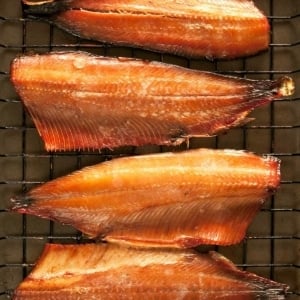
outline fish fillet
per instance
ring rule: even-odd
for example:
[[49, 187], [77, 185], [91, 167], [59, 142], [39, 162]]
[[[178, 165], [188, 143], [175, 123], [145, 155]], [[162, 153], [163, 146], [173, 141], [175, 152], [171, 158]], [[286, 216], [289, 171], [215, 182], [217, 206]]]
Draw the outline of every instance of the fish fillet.
[[241, 242], [250, 223], [270, 193], [278, 187], [280, 182], [279, 160], [273, 157], [262, 157], [241, 151], [198, 149], [175, 153], [166, 153], [120, 158], [83, 169], [41, 185], [33, 189], [23, 196], [12, 199], [14, 203], [12, 210], [21, 213], [31, 214], [69, 224], [91, 237], [95, 237], [111, 242], [131, 244], [140, 246], [177, 247], [192, 247], [202, 244], [230, 245]]
[[245, 0], [220, 0], [216, 1], [206, 0], [191, 0], [181, 1], [171, 0], [161, 1], [139, 0], [92, 0], [30, 1], [24, 0], [28, 14], [37, 15], [42, 14], [45, 20], [47, 14], [51, 15], [50, 20], [60, 27], [72, 33], [81, 37], [114, 44], [137, 47], [155, 51], [171, 53], [190, 57], [229, 58], [251, 55], [268, 48], [269, 42], [269, 27], [268, 20], [260, 10], [254, 6], [253, 1]]
[[45, 144], [46, 149], [50, 151], [63, 150], [96, 150], [104, 148], [113, 148], [125, 145], [139, 146], [148, 144], [171, 145], [179, 144], [193, 136], [210, 136], [248, 121], [247, 115], [255, 108], [283, 96], [292, 95], [295, 86], [291, 78], [283, 77], [275, 81], [265, 80], [249, 80], [193, 70], [167, 64], [127, 58], [114, 58], [93, 56], [82, 52], [60, 52], [41, 55], [32, 55], [16, 58], [12, 64], [11, 73], [11, 80], [29, 112]]
[[115, 299], [179, 300], [183, 299], [228, 300], [268, 300], [284, 299], [287, 290], [287, 286], [236, 268], [232, 262], [216, 252], [210, 252], [206, 254], [200, 254], [195, 251], [189, 250], [159, 249], [140, 249], [120, 247], [113, 245], [103, 244], [68, 245], [47, 244], [34, 269], [15, 291], [14, 300], [57, 299], [106, 299], [104, 300]]

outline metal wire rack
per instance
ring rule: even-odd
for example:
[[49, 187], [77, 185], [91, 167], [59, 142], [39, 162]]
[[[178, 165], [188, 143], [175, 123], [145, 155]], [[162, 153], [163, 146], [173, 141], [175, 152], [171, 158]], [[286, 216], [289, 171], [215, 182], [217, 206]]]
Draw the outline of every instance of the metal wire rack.
[[[44, 52], [63, 49], [88, 51], [103, 55], [136, 57], [162, 61], [187, 67], [253, 78], [275, 78], [284, 74], [292, 76], [296, 83], [296, 87], [300, 85], [300, 0], [261, 0], [254, 3], [268, 15], [271, 28], [271, 42], [269, 50], [252, 57], [230, 61], [192, 60], [175, 56], [122, 47], [115, 47], [103, 44], [79, 39], [68, 34], [49, 24], [36, 20], [31, 20], [24, 16], [20, 0], [0, 0], [0, 195], [0, 299], [10, 298], [13, 290], [30, 271], [46, 242], [79, 243], [86, 241], [80, 232], [76, 232], [72, 228], [34, 217], [17, 215], [9, 212], [9, 199], [14, 195], [26, 190], [35, 185], [70, 172], [76, 169], [118, 156], [185, 149], [187, 145], [171, 148], [154, 146], [148, 147], [123, 147], [114, 151], [106, 150], [99, 152], [46, 153], [32, 122], [25, 111], [9, 80], [9, 64], [14, 57], [25, 52]], [[289, 285], [289, 299], [297, 299], [300, 295], [299, 264], [299, 249], [300, 139], [300, 93], [298, 89], [292, 98], [282, 100], [256, 111], [251, 115], [257, 119], [245, 127], [233, 129], [226, 134], [214, 138], [192, 139], [189, 144], [190, 148], [200, 147], [246, 149], [261, 154], [270, 153], [282, 159], [282, 175], [281, 188], [268, 202], [253, 222], [243, 243], [230, 247], [217, 247], [219, 251], [235, 262], [239, 267]]]

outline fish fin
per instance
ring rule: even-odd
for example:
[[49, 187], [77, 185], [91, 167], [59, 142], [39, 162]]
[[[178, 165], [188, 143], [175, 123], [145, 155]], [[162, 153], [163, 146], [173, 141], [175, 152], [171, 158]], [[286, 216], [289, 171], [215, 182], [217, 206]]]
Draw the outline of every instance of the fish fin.
[[68, 109], [50, 106], [42, 110], [28, 103], [28, 109], [36, 125], [38, 131], [44, 142], [47, 151], [68, 150], [98, 150], [104, 148], [110, 149], [121, 146], [137, 146], [149, 144], [164, 144], [166, 145], [179, 144], [184, 141], [184, 137], [186, 134], [185, 129], [179, 124], [167, 121], [163, 122], [153, 118], [135, 116], [113, 115], [109, 113], [101, 112], [94, 105], [92, 113], [89, 109], [80, 111], [75, 107], [68, 107]]
[[201, 199], [188, 203], [179, 203], [156, 207], [150, 207], [117, 220], [115, 225], [111, 229], [103, 238], [108, 241], [121, 242], [127, 244], [158, 246], [162, 246], [166, 247], [171, 246], [188, 248], [197, 246], [201, 244], [207, 244], [228, 245], [238, 243], [244, 238], [247, 228], [262, 204], [261, 199], [254, 199], [251, 195], [237, 199]]
[[239, 121], [239, 126], [243, 126], [255, 120], [256, 119], [251, 117], [247, 117], [243, 119], [244, 120]]
[[249, 286], [255, 287], [255, 293], [258, 297], [262, 297], [262, 299], [266, 299], [275, 300], [285, 299], [285, 294], [289, 288], [287, 285], [276, 282], [266, 278], [261, 277], [253, 273], [252, 273], [238, 269], [236, 265], [226, 257], [219, 253], [211, 250], [208, 254], [213, 261], [213, 266], [217, 266], [219, 268], [219, 272], [223, 273], [227, 276], [237, 280], [246, 282]]
[[228, 269], [236, 270], [237, 269], [234, 263], [221, 254], [215, 251], [209, 251], [209, 256], [215, 261], [219, 264]]

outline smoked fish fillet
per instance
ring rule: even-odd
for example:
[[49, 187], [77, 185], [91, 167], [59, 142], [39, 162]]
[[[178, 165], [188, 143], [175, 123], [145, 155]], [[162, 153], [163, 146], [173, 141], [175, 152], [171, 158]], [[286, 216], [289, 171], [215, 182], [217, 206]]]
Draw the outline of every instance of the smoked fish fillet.
[[69, 32], [80, 37], [118, 45], [138, 47], [154, 51], [170, 53], [189, 57], [230, 58], [252, 55], [268, 48], [269, 43], [270, 29], [266, 16], [254, 5], [253, 1], [245, 0], [189, 0], [183, 1], [169, 0], [159, 1], [141, 0], [72, 0], [50, 1], [33, 1], [23, 0], [28, 13], [32, 15], [43, 15], [44, 19], [49, 20]]
[[11, 80], [29, 112], [48, 151], [67, 150], [98, 150], [104, 148], [113, 148], [121, 146], [140, 146], [149, 144], [166, 145], [177, 145], [193, 136], [210, 136], [249, 121], [247, 116], [254, 108], [270, 102], [283, 96], [291, 95], [294, 90], [293, 80], [286, 76], [274, 81], [266, 80], [249, 80], [193, 70], [163, 63], [144, 61], [140, 59], [100, 57], [81, 52], [53, 52], [55, 53], [20, 56], [13, 61], [11, 69]]
[[42, 254], [33, 270], [14, 292], [14, 300], [61, 299], [98, 299], [111, 300], [116, 299], [179, 300], [183, 299], [188, 300], [268, 300], [284, 299], [288, 288], [287, 286], [256, 275], [252, 273], [239, 270], [234, 264], [222, 255], [212, 251], [207, 254], [200, 254], [193, 250], [159, 249], [141, 249], [121, 247], [109, 244], [64, 245], [52, 244], [46, 244]]
[[51, 181], [34, 188], [26, 194], [12, 199], [13, 203], [12, 210], [21, 213], [30, 214], [72, 225], [89, 236], [111, 242], [141, 246], [164, 247], [192, 247], [202, 244], [230, 245], [241, 242], [250, 223], [268, 196], [280, 185], [280, 168], [278, 159], [270, 156], [262, 157], [243, 151], [198, 149], [175, 153], [166, 153], [120, 158], [84, 168], [71, 174]]

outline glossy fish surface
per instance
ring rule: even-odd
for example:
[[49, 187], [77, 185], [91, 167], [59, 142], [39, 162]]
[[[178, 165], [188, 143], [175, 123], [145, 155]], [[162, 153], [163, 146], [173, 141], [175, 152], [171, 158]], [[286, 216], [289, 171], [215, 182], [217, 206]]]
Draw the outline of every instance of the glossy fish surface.
[[28, 13], [35, 15], [44, 15], [50, 14], [50, 20], [60, 27], [72, 33], [81, 37], [118, 45], [132, 46], [160, 52], [166, 52], [191, 57], [230, 58], [251, 55], [268, 48], [269, 42], [269, 25], [266, 16], [254, 5], [253, 1], [245, 0], [220, 0], [216, 1], [206, 0], [194, 0], [180, 1], [170, 0], [164, 1], [134, 0], [89, 0], [33, 1], [24, 0]]
[[48, 151], [67, 150], [98, 150], [104, 148], [115, 148], [120, 146], [165, 145], [177, 145], [191, 137], [211, 136], [235, 126], [243, 124], [250, 120], [246, 117], [254, 108], [270, 102], [281, 97], [291, 95], [294, 89], [293, 79], [285, 76], [274, 81], [266, 80], [250, 80], [197, 71], [163, 63], [126, 58], [114, 58], [93, 56], [82, 52], [56, 52], [47, 54], [23, 56], [15, 59], [11, 68], [11, 79], [17, 91], [30, 114]]
[[15, 291], [14, 300], [57, 299], [132, 299], [179, 300], [183, 299], [214, 300], [248, 300], [255, 299], [268, 300], [283, 299], [286, 292], [287, 286], [256, 275], [252, 273], [241, 271], [230, 261], [223, 256], [215, 252], [210, 252], [206, 254], [200, 254], [195, 251], [187, 250], [161, 249], [140, 249], [120, 247], [113, 245], [103, 244], [68, 245], [47, 244], [34, 269]]
[[279, 160], [271, 156], [263, 157], [241, 151], [227, 150], [196, 149], [178, 153], [166, 153], [120, 158], [82, 169], [71, 174], [51, 181], [34, 188], [25, 195], [12, 199], [14, 203], [12, 210], [21, 213], [31, 214], [69, 224], [91, 237], [95, 237], [111, 242], [156, 247], [192, 247], [202, 244], [230, 245], [240, 242], [244, 237], [250, 223], [268, 196], [279, 186], [280, 180]]

